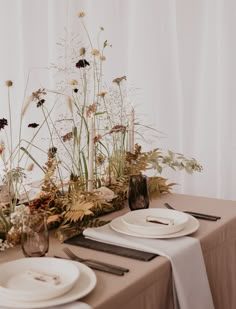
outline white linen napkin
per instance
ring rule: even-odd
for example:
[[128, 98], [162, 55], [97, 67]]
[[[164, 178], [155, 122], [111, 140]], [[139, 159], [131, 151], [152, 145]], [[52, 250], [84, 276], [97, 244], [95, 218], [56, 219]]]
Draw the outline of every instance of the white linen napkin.
[[178, 300], [175, 305], [175, 308], [186, 309], [213, 309], [214, 306], [205, 267], [203, 256], [199, 240], [191, 237], [184, 237], [164, 239], [153, 239], [133, 237], [118, 233], [111, 228], [109, 224], [107, 224], [101, 227], [85, 229], [83, 233], [85, 237], [98, 241], [149, 252], [158, 254], [167, 257], [171, 262], [174, 280], [174, 295], [176, 295]]
[[[83, 302], [77, 301], [75, 302], [62, 305], [59, 305], [51, 307], [45, 308], [46, 309], [91, 309], [93, 308], [89, 305]], [[4, 307], [0, 306], [0, 309], [9, 309], [9, 307]]]

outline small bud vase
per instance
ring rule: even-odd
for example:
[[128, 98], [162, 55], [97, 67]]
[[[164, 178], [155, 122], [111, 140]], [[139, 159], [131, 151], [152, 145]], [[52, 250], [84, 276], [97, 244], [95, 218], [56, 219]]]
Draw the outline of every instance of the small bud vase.
[[131, 211], [140, 209], [144, 209], [149, 207], [149, 200], [148, 187], [148, 183], [147, 176], [140, 174], [136, 175], [131, 175], [129, 179], [128, 198], [128, 204]]

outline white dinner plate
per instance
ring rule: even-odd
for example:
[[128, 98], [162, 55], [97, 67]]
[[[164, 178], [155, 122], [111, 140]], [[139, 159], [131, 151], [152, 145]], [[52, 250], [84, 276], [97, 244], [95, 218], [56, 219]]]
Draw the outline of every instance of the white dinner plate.
[[174, 238], [188, 235], [198, 230], [199, 226], [200, 225], [198, 220], [190, 215], [188, 215], [189, 219], [183, 229], [175, 233], [163, 235], [145, 235], [141, 233], [137, 233], [128, 229], [127, 225], [125, 225], [122, 219], [122, 217], [119, 217], [115, 219], [110, 222], [110, 225], [112, 229], [118, 232], [126, 235], [144, 238], [170, 238]]
[[[136, 233], [145, 235], [150, 236], [157, 236], [169, 234], [178, 232], [184, 228], [189, 218], [187, 214], [179, 211], [166, 209], [156, 208], [147, 208], [149, 209], [144, 209], [133, 211], [127, 213], [121, 217], [125, 225], [127, 225], [128, 229]], [[147, 221], [148, 217], [152, 219], [156, 219], [156, 220], [160, 219], [164, 220], [170, 224], [164, 225], [151, 222]]]
[[38, 258], [34, 257], [32, 258], [23, 258], [7, 262], [0, 264], [0, 296], [10, 300], [21, 301], [39, 301], [53, 298], [63, 294], [70, 290], [79, 278], [80, 272], [76, 266], [69, 261], [62, 259], [58, 259], [50, 257]]
[[75, 262], [70, 262], [75, 264], [79, 268], [80, 272], [79, 278], [71, 290], [70, 290], [65, 294], [55, 298], [47, 300], [35, 302], [11, 301], [2, 296], [1, 297], [1, 306], [12, 308], [23, 309], [46, 308], [52, 306], [62, 305], [73, 301], [78, 300], [88, 294], [95, 288], [97, 280], [94, 271], [85, 265], [81, 263]]

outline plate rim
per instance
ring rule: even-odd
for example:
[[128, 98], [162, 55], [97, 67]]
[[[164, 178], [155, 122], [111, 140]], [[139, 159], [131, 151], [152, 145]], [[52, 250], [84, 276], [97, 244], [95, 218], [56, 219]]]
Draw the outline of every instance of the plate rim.
[[[114, 219], [109, 223], [112, 229], [119, 233], [131, 236], [143, 238], [161, 239], [174, 238], [185, 236], [191, 234], [196, 231], [197, 231], [200, 225], [200, 223], [197, 219], [192, 216], [187, 214], [189, 217], [189, 219], [185, 227], [181, 230], [175, 233], [168, 234], [162, 235], [149, 235], [139, 234], [135, 232], [128, 229], [125, 225], [122, 220], [122, 216], [118, 217]], [[122, 226], [123, 224], [123, 229], [117, 228], [116, 224], [117, 222]], [[189, 225], [191, 224], [192, 226]]]
[[[1, 305], [10, 308], [25, 309], [48, 308], [46, 307], [61, 305], [78, 300], [87, 295], [96, 287], [97, 282], [97, 278], [95, 272], [90, 268], [82, 263], [73, 261], [69, 261], [70, 262], [74, 264], [78, 267], [80, 271], [80, 275], [77, 281], [70, 291], [66, 293], [55, 298], [35, 302], [11, 301], [1, 296]], [[80, 285], [84, 280], [84, 276], [88, 276], [89, 282], [82, 292]]]
[[[145, 235], [163, 235], [175, 233], [183, 229], [187, 223], [189, 219], [189, 217], [187, 214], [180, 211], [166, 209], [160, 208], [150, 208], [146, 209], [142, 209], [135, 211], [129, 212], [123, 215], [121, 218], [123, 222], [128, 228], [134, 232], [139, 234], [137, 230], [141, 230], [143, 231]], [[146, 212], [146, 216], [150, 215], [153, 216], [153, 212], [160, 216], [160, 218], [163, 214], [165, 216], [166, 215], [161, 213], [165, 213], [168, 218], [168, 214], [176, 214], [180, 216], [182, 216], [182, 222], [176, 224], [172, 226], [153, 226], [147, 226], [140, 224], [136, 224], [129, 221], [132, 217], [133, 216]]]
[[[61, 268], [69, 266], [72, 277], [68, 282], [64, 282], [61, 286], [40, 286], [40, 282], [37, 290], [28, 290], [25, 288], [21, 289], [19, 286], [19, 289], [8, 287], [4, 285], [4, 281], [0, 279], [0, 296], [4, 296], [9, 300], [20, 301], [24, 301], [23, 297], [31, 299], [31, 301], [42, 301], [57, 297], [64, 294], [72, 288], [79, 278], [80, 274], [80, 269], [66, 260], [59, 260], [52, 257], [46, 257], [42, 258], [37, 257], [27, 258], [21, 258], [5, 262], [0, 264], [0, 271], [6, 271], [5, 280], [7, 281], [13, 277], [12, 271], [15, 272], [15, 276], [20, 275], [26, 271], [25, 268], [29, 269], [33, 268], [39, 269], [42, 264], [43, 269], [48, 266], [55, 265], [57, 270], [60, 275], [64, 276], [67, 271], [63, 270], [61, 273]], [[10, 267], [10, 273], [8, 272]], [[39, 288], [42, 287], [42, 289]]]

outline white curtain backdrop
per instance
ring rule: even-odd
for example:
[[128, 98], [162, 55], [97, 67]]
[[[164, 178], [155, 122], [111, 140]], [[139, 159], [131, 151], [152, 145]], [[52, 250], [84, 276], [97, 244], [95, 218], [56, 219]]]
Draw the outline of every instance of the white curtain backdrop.
[[[154, 127], [159, 131], [158, 138], [153, 139], [149, 131], [143, 149], [158, 147], [175, 151], [197, 159], [203, 166], [203, 173], [187, 175], [183, 172], [166, 172], [162, 175], [178, 183], [174, 190], [181, 193], [231, 199], [236, 199], [236, 159], [236, 103], [235, 73], [236, 69], [236, 0], [87, 0], [0, 0], [0, 118], [7, 117], [7, 90], [4, 84], [5, 80], [12, 80], [14, 84], [11, 100], [14, 104], [14, 125], [18, 124], [22, 100], [40, 87], [52, 88], [55, 84], [55, 76], [47, 68], [59, 57], [57, 44], [61, 38], [73, 32], [78, 32], [83, 37], [78, 21], [77, 12], [83, 10], [86, 14], [85, 21], [94, 40], [100, 26], [104, 27], [104, 37], [113, 47], [106, 52], [105, 78], [109, 83], [116, 77], [126, 75], [129, 87], [137, 89], [130, 99], [136, 109], [136, 117], [143, 123]], [[29, 113], [27, 121], [31, 121], [33, 115]]]

